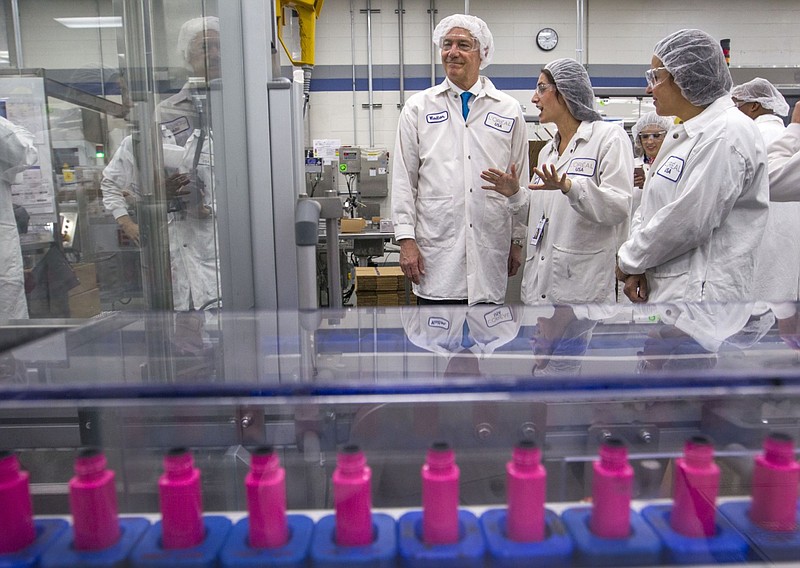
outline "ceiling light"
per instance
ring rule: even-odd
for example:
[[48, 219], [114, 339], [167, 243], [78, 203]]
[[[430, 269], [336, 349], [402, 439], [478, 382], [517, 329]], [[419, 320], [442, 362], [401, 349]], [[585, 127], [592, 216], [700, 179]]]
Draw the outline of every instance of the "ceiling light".
[[122, 17], [69, 17], [67, 18], [55, 18], [56, 21], [68, 28], [103, 28], [122, 27]]

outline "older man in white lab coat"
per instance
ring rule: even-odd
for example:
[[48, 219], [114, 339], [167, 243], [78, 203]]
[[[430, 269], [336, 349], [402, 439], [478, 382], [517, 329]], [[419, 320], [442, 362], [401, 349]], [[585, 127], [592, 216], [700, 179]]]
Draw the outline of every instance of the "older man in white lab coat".
[[28, 317], [28, 313], [24, 285], [24, 276], [19, 235], [13, 209], [11, 190], [11, 184], [15, 182], [17, 175], [35, 163], [38, 157], [33, 141], [33, 135], [23, 128], [15, 125], [4, 118], [0, 116], [0, 268], [0, 319], [24, 319]]
[[492, 36], [485, 22], [473, 16], [453, 15], [442, 20], [434, 31], [434, 42], [439, 46], [447, 78], [441, 83], [409, 98], [401, 113], [395, 147], [392, 180], [392, 214], [396, 236], [401, 248], [400, 263], [404, 273], [414, 284], [414, 291], [421, 302], [503, 303], [509, 275], [515, 274], [520, 265], [525, 228], [519, 220], [514, 224], [503, 197], [481, 190], [480, 172], [491, 167], [508, 171], [513, 163], [519, 173], [528, 171], [526, 126], [519, 102], [498, 90], [488, 78], [480, 76], [479, 71], [490, 63], [494, 48]]

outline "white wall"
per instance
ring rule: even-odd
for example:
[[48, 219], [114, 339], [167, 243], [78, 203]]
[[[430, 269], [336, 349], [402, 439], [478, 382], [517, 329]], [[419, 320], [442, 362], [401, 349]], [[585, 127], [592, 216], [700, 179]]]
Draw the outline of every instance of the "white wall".
[[[586, 0], [588, 29], [587, 62], [591, 65], [631, 65], [648, 66], [655, 43], [670, 32], [687, 27], [701, 28], [717, 38], [731, 38], [731, 66], [800, 66], [800, 3], [796, 0], [729, 0], [725, 2], [704, 0], [672, 0], [665, 2], [650, 0]], [[490, 77], [499, 66], [528, 65], [535, 71], [552, 59], [563, 57], [576, 57], [576, 3], [559, 0], [496, 0], [492, 2], [470, 1], [471, 13], [484, 19], [494, 34], [496, 49], [493, 65], [484, 72]], [[363, 68], [367, 65], [366, 15], [358, 12], [366, 7], [366, 0], [357, 0], [355, 19], [356, 50], [351, 54], [350, 0], [326, 0], [317, 26], [316, 63], [318, 74], [327, 66], [346, 66], [338, 75], [349, 77], [354, 55], [360, 77], [367, 77]], [[369, 139], [368, 110], [360, 107], [369, 100], [366, 92], [357, 92], [354, 110], [351, 91], [343, 92], [313, 92], [311, 97], [310, 130], [312, 138], [341, 138], [344, 143], [368, 144]], [[404, 0], [404, 52], [406, 65], [430, 65], [429, 0]], [[373, 15], [373, 65], [378, 66], [398, 66], [397, 1], [372, 0], [372, 8], [381, 12]], [[392, 149], [398, 113], [399, 93], [382, 91], [374, 93], [374, 102], [383, 104], [382, 108], [374, 110], [374, 144]], [[548, 54], [535, 47], [535, 33], [544, 26], [555, 28], [560, 38], [558, 47]], [[463, 12], [464, 2], [438, 0], [436, 4], [438, 20], [452, 13]], [[530, 106], [530, 91], [509, 91], [524, 105]]]
[[[587, 59], [593, 75], [592, 66], [648, 66], [654, 44], [667, 33], [685, 27], [699, 27], [719, 38], [732, 38], [732, 66], [795, 66], [800, 64], [800, 3], [796, 0], [729, 0], [725, 2], [704, 0], [586, 0], [588, 30]], [[495, 37], [496, 52], [493, 65], [486, 70], [487, 76], [523, 71], [533, 77], [541, 66], [557, 57], [576, 57], [576, 3], [562, 0], [472, 0], [471, 12], [487, 21]], [[117, 65], [117, 30], [68, 30], [52, 19], [61, 16], [112, 15], [112, 0], [19, 0], [25, 66], [53, 69], [75, 68], [101, 62], [108, 67]], [[358, 11], [366, 7], [366, 0], [355, 1], [355, 53], [351, 49], [350, 0], [326, 0], [317, 27], [315, 76], [350, 78], [352, 61], [358, 66], [358, 76], [365, 78], [367, 61], [366, 16]], [[357, 91], [354, 109], [352, 91], [312, 92], [309, 116], [311, 138], [339, 138], [345, 143], [369, 143], [368, 111], [360, 106], [368, 101], [367, 91]], [[373, 61], [376, 79], [398, 74], [399, 51], [396, 0], [372, 0], [373, 16]], [[408, 75], [430, 77], [430, 45], [429, 0], [405, 0], [404, 53]], [[174, 50], [177, 30], [185, 19], [201, 15], [207, 2], [200, 0], [164, 0], [164, 37], [158, 40], [158, 64], [175, 69], [183, 66]], [[400, 99], [397, 91], [374, 91], [374, 102], [383, 106], [374, 110], [374, 144], [392, 149]], [[535, 48], [535, 34], [544, 25], [558, 30], [560, 45], [548, 54]], [[462, 1], [436, 0], [436, 20], [465, 9]], [[530, 88], [509, 92], [530, 109]]]

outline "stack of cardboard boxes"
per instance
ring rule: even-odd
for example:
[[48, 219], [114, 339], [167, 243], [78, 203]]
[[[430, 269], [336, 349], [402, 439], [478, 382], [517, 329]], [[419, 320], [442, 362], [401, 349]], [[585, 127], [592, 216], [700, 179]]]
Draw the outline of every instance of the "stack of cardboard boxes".
[[411, 290], [410, 281], [406, 289], [406, 279], [399, 266], [377, 266], [373, 267], [356, 267], [356, 293], [358, 306], [396, 306], [410, 304], [416, 304], [416, 298]]

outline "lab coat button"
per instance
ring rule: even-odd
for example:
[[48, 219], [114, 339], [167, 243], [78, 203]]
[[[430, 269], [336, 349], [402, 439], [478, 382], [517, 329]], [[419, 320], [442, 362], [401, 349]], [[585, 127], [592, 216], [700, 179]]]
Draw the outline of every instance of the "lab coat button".
[[544, 295], [543, 293], [541, 296], [542, 299], [545, 299], [546, 297], [545, 293]]
[[471, 229], [473, 226], [471, 222], [469, 226], [470, 226]]
[[542, 256], [540, 257], [543, 262], [545, 259], [545, 258], [546, 257]]
[[678, 133], [674, 133], [673, 135], [673, 139], [677, 139], [679, 138], [679, 134]]

